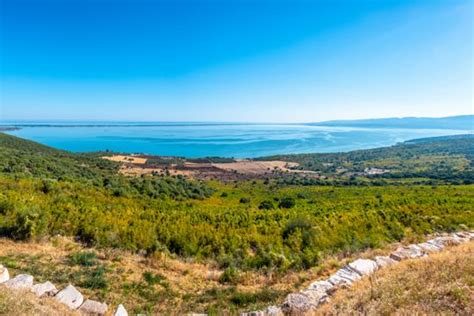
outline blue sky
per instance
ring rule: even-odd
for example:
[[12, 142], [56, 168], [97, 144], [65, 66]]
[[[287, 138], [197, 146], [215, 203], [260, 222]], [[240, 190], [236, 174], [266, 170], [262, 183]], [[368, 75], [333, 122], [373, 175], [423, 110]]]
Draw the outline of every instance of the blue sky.
[[350, 1], [243, 1], [61, 0], [0, 0], [1, 37], [0, 42], [0, 120], [92, 120], [302, 122], [342, 119], [403, 116], [443, 116], [472, 113], [473, 67], [473, 2], [452, 0], [400, 1]]

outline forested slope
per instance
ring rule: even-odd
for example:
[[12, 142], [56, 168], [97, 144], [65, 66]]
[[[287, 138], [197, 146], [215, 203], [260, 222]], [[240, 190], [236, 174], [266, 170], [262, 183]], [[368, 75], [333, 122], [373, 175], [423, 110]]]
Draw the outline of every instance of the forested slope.
[[170, 198], [179, 199], [208, 197], [213, 191], [201, 183], [188, 181], [180, 177], [156, 177], [128, 178], [121, 176], [117, 173], [120, 164], [108, 160], [102, 159], [93, 154], [77, 154], [52, 148], [30, 141], [0, 133], [0, 173], [5, 176], [21, 179], [41, 179], [43, 183], [43, 189], [46, 190], [57, 181], [79, 183], [83, 186], [107, 189], [117, 196], [130, 195], [145, 195], [157, 198]]

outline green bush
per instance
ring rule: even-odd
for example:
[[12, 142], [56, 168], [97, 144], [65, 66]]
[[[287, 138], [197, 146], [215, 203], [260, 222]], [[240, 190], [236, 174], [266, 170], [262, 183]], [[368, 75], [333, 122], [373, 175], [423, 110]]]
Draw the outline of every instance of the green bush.
[[282, 199], [281, 199], [279, 203], [279, 208], [287, 208], [285, 209], [293, 208], [296, 204], [295, 199], [291, 197], [286, 197]]
[[265, 200], [260, 203], [258, 208], [262, 210], [269, 210], [274, 209], [274, 205], [272, 201], [268, 200]]
[[78, 265], [82, 266], [87, 267], [93, 266], [97, 264], [97, 254], [94, 252], [89, 251], [85, 251], [83, 252], [76, 252], [69, 255], [69, 263], [72, 265]]

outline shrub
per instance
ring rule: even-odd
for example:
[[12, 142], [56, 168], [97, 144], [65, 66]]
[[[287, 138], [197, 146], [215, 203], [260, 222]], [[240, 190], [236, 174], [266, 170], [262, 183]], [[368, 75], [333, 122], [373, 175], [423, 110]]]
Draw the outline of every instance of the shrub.
[[295, 199], [291, 197], [286, 197], [282, 199], [281, 200], [279, 203], [279, 208], [287, 208], [285, 209], [293, 208], [296, 204]]
[[239, 202], [242, 204], [245, 204], [250, 203], [250, 199], [248, 198], [241, 198]]
[[104, 289], [108, 287], [108, 282], [105, 276], [106, 272], [106, 270], [104, 266], [99, 266], [94, 269], [86, 272], [85, 275], [86, 276], [83, 282], [81, 282], [81, 285], [86, 288], [93, 289]]
[[219, 282], [222, 283], [228, 283], [235, 284], [239, 283], [241, 277], [239, 272], [236, 268], [232, 267], [228, 267], [230, 268], [225, 269], [223, 273], [221, 275], [219, 279]]
[[274, 203], [273, 205], [272, 201], [268, 200], [265, 200], [260, 203], [258, 208], [262, 210], [267, 210], [274, 209]]
[[84, 252], [76, 252], [69, 255], [69, 263], [73, 265], [78, 265], [88, 267], [96, 265], [97, 261], [97, 257], [96, 253], [92, 252], [88, 252], [86, 251]]

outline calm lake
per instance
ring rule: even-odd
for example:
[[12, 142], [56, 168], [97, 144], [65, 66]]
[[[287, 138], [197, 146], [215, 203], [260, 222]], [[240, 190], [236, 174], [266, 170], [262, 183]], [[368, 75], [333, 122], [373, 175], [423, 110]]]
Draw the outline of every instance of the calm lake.
[[328, 127], [290, 124], [236, 124], [194, 123], [95, 123], [67, 124], [59, 126], [28, 126], [7, 133], [58, 148], [78, 152], [109, 150], [120, 152], [154, 154], [172, 156], [195, 157], [215, 156], [243, 158], [292, 153], [335, 152], [372, 148], [391, 145], [407, 140], [426, 137], [471, 133], [469, 131], [428, 129], [401, 129]]

